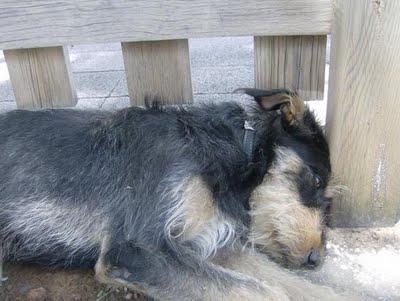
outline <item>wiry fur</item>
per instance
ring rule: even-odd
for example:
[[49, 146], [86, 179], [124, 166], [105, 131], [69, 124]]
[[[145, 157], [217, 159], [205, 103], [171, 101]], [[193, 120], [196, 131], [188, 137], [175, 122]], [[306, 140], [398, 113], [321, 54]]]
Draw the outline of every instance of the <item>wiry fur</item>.
[[281, 301], [285, 300], [322, 300], [326, 301], [343, 300], [353, 300], [354, 297], [348, 296], [337, 296], [330, 287], [317, 286], [301, 279], [291, 272], [283, 269], [271, 261], [264, 255], [250, 250], [245, 252], [239, 252], [232, 256], [225, 262], [223, 264], [224, 267], [246, 274], [251, 274], [264, 283], [267, 283], [272, 293], [271, 299], [263, 299], [266, 300], [277, 300]]
[[235, 225], [233, 221], [223, 215], [218, 208], [214, 207], [212, 193], [200, 177], [196, 176], [181, 181], [173, 190], [170, 194], [171, 199], [176, 199], [177, 201], [169, 210], [165, 228], [166, 236], [172, 243], [175, 239], [181, 244], [189, 243], [196, 248], [197, 253], [205, 258], [215, 255], [218, 250], [230, 243], [232, 246], [235, 235]]
[[284, 147], [278, 147], [276, 150], [276, 159], [264, 178], [263, 182], [254, 190], [250, 199], [251, 209], [251, 232], [249, 236], [249, 241], [266, 252], [275, 259], [285, 264], [289, 263], [295, 266], [302, 266], [305, 262], [305, 255], [312, 249], [319, 250], [321, 254], [323, 250], [322, 232], [323, 230], [323, 218], [320, 211], [316, 209], [307, 207], [299, 201], [297, 183], [290, 178], [299, 173], [301, 168], [304, 164], [299, 156], [293, 151]]
[[21, 200], [13, 203], [11, 207], [4, 210], [3, 214], [9, 216], [10, 221], [1, 231], [9, 234], [6, 240], [9, 244], [6, 250], [10, 257], [17, 256], [17, 260], [22, 260], [29, 259], [33, 252], [42, 261], [51, 261], [51, 258], [46, 258], [46, 251], [44, 246], [57, 246], [58, 248], [65, 247], [69, 249], [67, 260], [76, 256], [75, 252], [80, 252], [79, 256], [86, 254], [82, 259], [96, 256], [96, 248], [101, 242], [107, 220], [94, 210], [89, 211], [85, 206], [81, 206], [77, 207], [72, 204], [57, 204], [51, 200], [43, 199], [32, 201], [28, 199]]
[[[4, 260], [66, 266], [95, 266], [96, 276], [99, 281], [115, 285], [126, 285], [160, 300], [314, 300], [342, 299], [331, 292], [297, 278], [258, 253], [262, 251], [279, 261], [297, 266], [307, 261], [309, 249], [322, 249], [325, 206], [329, 201], [324, 195], [330, 172], [328, 148], [320, 128], [311, 113], [306, 110], [298, 122], [285, 123], [284, 116], [274, 111], [268, 112], [262, 107], [254, 107], [250, 113], [233, 103], [186, 108], [172, 107], [129, 108], [116, 113], [50, 110], [36, 112], [16, 111], [0, 115], [0, 240]], [[250, 161], [243, 149], [244, 120], [251, 120], [256, 130], [253, 157]], [[322, 186], [317, 189], [313, 186], [316, 173], [321, 178]], [[255, 248], [247, 247], [250, 241]], [[234, 260], [246, 256], [245, 260]]]

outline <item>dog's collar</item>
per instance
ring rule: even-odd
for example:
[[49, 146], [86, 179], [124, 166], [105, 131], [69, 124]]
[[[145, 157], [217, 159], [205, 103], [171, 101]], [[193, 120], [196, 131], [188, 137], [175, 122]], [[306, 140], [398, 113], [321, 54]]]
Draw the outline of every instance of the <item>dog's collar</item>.
[[244, 125], [244, 126], [243, 147], [249, 161], [252, 161], [253, 157], [254, 138], [255, 134], [254, 122], [253, 121], [245, 120]]

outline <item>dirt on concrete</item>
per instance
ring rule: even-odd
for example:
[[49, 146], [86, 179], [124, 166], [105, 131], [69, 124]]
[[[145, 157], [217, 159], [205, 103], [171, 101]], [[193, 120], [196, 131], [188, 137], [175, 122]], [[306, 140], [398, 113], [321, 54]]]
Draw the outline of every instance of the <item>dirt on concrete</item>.
[[4, 282], [0, 289], [0, 300], [3, 301], [118, 301], [123, 300], [142, 301], [149, 300], [139, 294], [129, 291], [125, 288], [118, 289], [107, 287], [96, 282], [93, 271], [87, 270], [57, 270], [31, 265], [11, 265], [7, 264], [4, 269], [4, 276], [8, 277], [8, 280]]
[[[298, 273], [314, 282], [332, 287], [338, 291], [344, 291], [361, 296], [361, 300], [367, 301], [371, 300], [394, 301], [400, 300], [400, 224], [392, 228], [360, 229], [340, 229], [330, 230], [328, 234], [327, 253], [323, 265], [317, 270]], [[95, 280], [93, 271], [71, 270], [53, 270], [36, 266], [6, 265], [4, 274], [9, 278], [0, 289], [0, 301], [87, 301], [119, 301], [127, 300], [144, 301], [149, 299], [123, 288], [115, 289], [98, 284]]]

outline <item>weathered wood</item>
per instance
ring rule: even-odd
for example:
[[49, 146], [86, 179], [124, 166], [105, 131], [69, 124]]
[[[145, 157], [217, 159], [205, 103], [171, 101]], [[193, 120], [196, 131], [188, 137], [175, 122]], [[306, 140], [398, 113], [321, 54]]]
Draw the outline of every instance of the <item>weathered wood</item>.
[[255, 84], [257, 88], [289, 88], [298, 92], [301, 97], [305, 100], [316, 99], [322, 99], [324, 91], [324, 83], [326, 43], [326, 36], [275, 36], [271, 37], [254, 37], [255, 61]]
[[168, 1], [150, 0], [137, 0], [133, 1], [117, 0], [106, 1], [90, 0], [67, 0], [63, 1], [37, 0], [1, 0], [0, 5], [0, 49], [19, 48], [27, 48], [84, 43], [118, 42], [175, 39], [215, 36], [324, 34], [329, 33], [331, 18], [331, 5], [329, 0], [223, 0], [219, 1], [205, 0], [192, 1], [172, 0]]
[[143, 105], [146, 96], [159, 98], [162, 101], [170, 103], [186, 103], [192, 101], [192, 91], [190, 67], [188, 42], [185, 38], [180, 40], [155, 41], [141, 42], [132, 42], [122, 43], [122, 47], [124, 62], [128, 85], [129, 94], [131, 98], [131, 103], [137, 105]]
[[329, 96], [327, 118], [327, 130], [331, 151], [334, 175], [349, 189], [338, 201], [333, 204], [333, 224], [337, 226], [381, 226], [392, 225], [400, 219], [400, 156], [400, 107], [399, 103], [400, 87], [400, 1], [396, 0], [377, 1], [361, 0], [354, 1], [337, 0], [334, 8], [335, 16], [332, 45]]
[[63, 107], [74, 106], [77, 101], [71, 78], [70, 66], [68, 53], [66, 47], [55, 47], [26, 49], [10, 50], [3, 51], [7, 65], [17, 104], [19, 108], [59, 108]]

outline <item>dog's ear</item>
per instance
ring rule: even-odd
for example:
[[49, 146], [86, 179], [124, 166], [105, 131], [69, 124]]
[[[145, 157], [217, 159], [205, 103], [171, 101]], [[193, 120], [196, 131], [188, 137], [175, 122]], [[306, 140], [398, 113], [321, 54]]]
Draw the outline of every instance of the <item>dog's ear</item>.
[[274, 89], [266, 90], [251, 88], [241, 88], [234, 91], [234, 93], [244, 93], [253, 97], [261, 107], [269, 111], [272, 110], [276, 110], [280, 109], [282, 113], [284, 121], [286, 121], [290, 125], [294, 125], [294, 124], [302, 121], [305, 109], [304, 102], [299, 98], [297, 94], [286, 89]]
[[290, 93], [290, 101], [281, 107], [281, 111], [283, 115], [286, 122], [290, 125], [295, 125], [303, 122], [305, 110], [305, 104], [303, 100], [299, 98], [298, 94], [294, 93]]
[[269, 111], [272, 110], [277, 110], [281, 108], [281, 105], [289, 102], [289, 95], [292, 93], [288, 90], [282, 89], [277, 89], [265, 90], [253, 88], [239, 88], [234, 91], [234, 93], [243, 93], [253, 97], [258, 104], [265, 109]]

